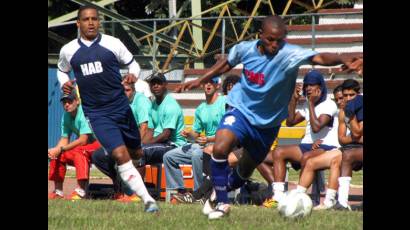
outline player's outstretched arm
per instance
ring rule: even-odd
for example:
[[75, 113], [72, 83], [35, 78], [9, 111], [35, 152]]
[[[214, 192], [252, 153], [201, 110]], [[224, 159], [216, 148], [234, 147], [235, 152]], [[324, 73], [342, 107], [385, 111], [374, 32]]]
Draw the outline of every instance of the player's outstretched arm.
[[174, 92], [179, 93], [185, 91], [187, 91], [191, 89], [199, 87], [202, 83], [206, 82], [213, 77], [213, 76], [222, 74], [228, 71], [233, 68], [228, 64], [227, 58], [223, 58], [218, 62], [210, 68], [210, 70], [201, 77], [195, 80], [189, 81], [179, 85], [174, 91]]
[[312, 63], [316, 65], [331, 66], [333, 66], [343, 64], [342, 69], [347, 71], [350, 72], [354, 71], [361, 75], [363, 74], [363, 60], [361, 57], [347, 58], [342, 57], [342, 56], [330, 53], [322, 53], [315, 55], [312, 59]]

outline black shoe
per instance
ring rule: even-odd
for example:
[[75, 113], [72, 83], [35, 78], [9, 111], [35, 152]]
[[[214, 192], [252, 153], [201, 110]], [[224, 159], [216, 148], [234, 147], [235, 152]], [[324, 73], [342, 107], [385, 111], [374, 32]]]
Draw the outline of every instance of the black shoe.
[[333, 207], [332, 209], [340, 211], [352, 211], [351, 207], [348, 205], [346, 206], [348, 207], [345, 207], [338, 202], [333, 206]]
[[195, 201], [195, 202], [200, 204], [203, 205], [204, 205], [206, 201], [208, 198], [204, 197], [201, 198], [196, 200]]
[[173, 195], [173, 199], [174, 198], [180, 203], [194, 203], [196, 201], [192, 194], [188, 192], [184, 192], [186, 193], [178, 193]]

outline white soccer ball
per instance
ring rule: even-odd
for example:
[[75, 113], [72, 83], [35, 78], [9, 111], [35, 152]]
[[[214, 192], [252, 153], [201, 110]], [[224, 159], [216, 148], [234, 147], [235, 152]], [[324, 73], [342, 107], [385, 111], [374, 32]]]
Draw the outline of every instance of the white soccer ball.
[[300, 192], [295, 191], [297, 190], [293, 190], [291, 191], [286, 193], [285, 195], [280, 201], [278, 205], [278, 210], [281, 216], [291, 219], [297, 219], [305, 217], [311, 214], [312, 208], [313, 208], [313, 204], [311, 199], [306, 193]]

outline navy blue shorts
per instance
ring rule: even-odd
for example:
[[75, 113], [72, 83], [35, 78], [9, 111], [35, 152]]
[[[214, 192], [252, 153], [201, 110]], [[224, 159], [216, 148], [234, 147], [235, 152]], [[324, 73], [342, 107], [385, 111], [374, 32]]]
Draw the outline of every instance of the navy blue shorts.
[[273, 142], [276, 138], [279, 132], [280, 126], [269, 128], [264, 129], [253, 126], [239, 110], [235, 108], [231, 108], [233, 109], [227, 111], [223, 117], [218, 127], [218, 130], [223, 129], [228, 129], [234, 133], [236, 137], [239, 141], [241, 146], [246, 149], [249, 153], [251, 158], [255, 161], [256, 164], [260, 164], [264, 160], [270, 149]]
[[97, 139], [107, 152], [111, 154], [113, 150], [119, 146], [124, 145], [128, 148], [133, 149], [137, 149], [141, 147], [141, 140], [138, 127], [135, 119], [133, 115], [130, 107], [129, 107], [120, 113], [111, 114], [107, 115], [91, 116], [86, 117], [89, 119], [90, 125]]
[[[307, 152], [312, 151], [312, 145], [314, 144], [299, 144], [299, 147], [302, 152], [302, 154], [305, 154]], [[324, 145], [320, 144], [319, 147], [319, 148], [324, 150], [327, 151], [338, 148], [336, 146]], [[296, 169], [294, 170], [298, 170], [302, 167], [301, 166], [299, 162], [291, 162], [292, 168]]]

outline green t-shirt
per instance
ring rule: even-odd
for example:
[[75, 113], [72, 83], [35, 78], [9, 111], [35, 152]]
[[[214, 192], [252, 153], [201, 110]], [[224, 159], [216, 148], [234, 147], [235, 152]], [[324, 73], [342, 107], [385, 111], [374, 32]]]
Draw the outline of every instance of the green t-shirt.
[[205, 135], [209, 137], [215, 136], [217, 128], [222, 118], [225, 113], [226, 100], [224, 96], [218, 96], [217, 100], [212, 104], [207, 104], [206, 102], [202, 102], [195, 111], [194, 123], [192, 127], [193, 130], [198, 133], [205, 131]]
[[81, 105], [79, 105], [77, 111], [77, 113], [74, 119], [73, 118], [70, 113], [66, 112], [65, 111], [62, 117], [61, 129], [62, 133], [61, 136], [64, 137], [70, 137], [72, 133], [75, 133], [78, 138], [81, 134], [90, 134], [88, 139], [88, 143], [90, 143], [94, 141], [93, 133], [84, 115]]
[[164, 129], [172, 129], [170, 141], [179, 147], [186, 144], [186, 139], [180, 134], [184, 128], [184, 119], [182, 110], [180, 106], [176, 100], [169, 94], [167, 94], [159, 106], [154, 99], [154, 101], [152, 104], [152, 118], [148, 123], [149, 128], [154, 128], [154, 137], [162, 133]]
[[151, 102], [144, 94], [136, 92], [134, 96], [133, 100], [130, 104], [134, 117], [138, 125], [139, 127], [141, 123], [149, 121], [151, 114], [152, 103]]

